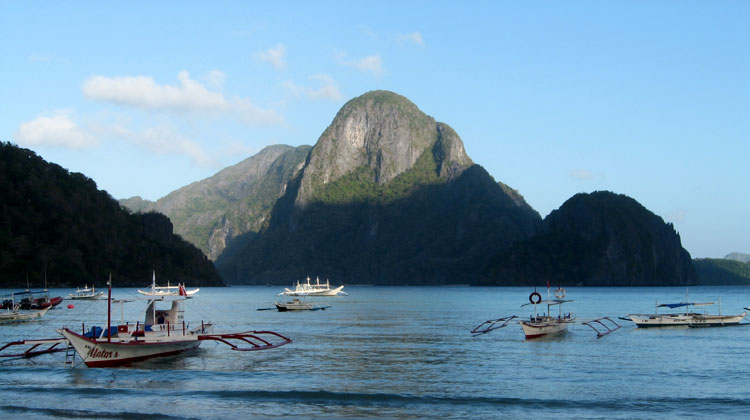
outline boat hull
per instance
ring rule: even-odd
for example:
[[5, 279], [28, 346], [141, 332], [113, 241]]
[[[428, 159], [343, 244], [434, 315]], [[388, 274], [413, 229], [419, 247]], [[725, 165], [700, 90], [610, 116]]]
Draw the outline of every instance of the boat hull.
[[85, 295], [81, 294], [77, 295], [72, 295], [74, 294], [69, 295], [68, 299], [73, 300], [98, 300], [102, 298], [103, 296], [103, 292], [98, 292], [94, 294], [89, 294]]
[[700, 327], [731, 326], [739, 324], [746, 315], [746, 311], [738, 315], [714, 315], [688, 314], [680, 314], [628, 315], [633, 323], [640, 328], [679, 326]]
[[157, 357], [161, 357], [178, 354], [186, 351], [198, 348], [201, 343], [196, 335], [164, 336], [154, 340], [146, 341], [139, 341], [131, 340], [118, 342], [115, 336], [110, 343], [104, 339], [92, 339], [73, 332], [66, 328], [57, 331], [69, 341], [83, 361], [88, 367], [113, 367], [125, 365], [134, 362]]
[[550, 321], [537, 322], [525, 321], [521, 321], [520, 323], [524, 332], [526, 339], [531, 339], [556, 334], [561, 334], [567, 331], [568, 326], [570, 322], [566, 321], [561, 322], [554, 320]]

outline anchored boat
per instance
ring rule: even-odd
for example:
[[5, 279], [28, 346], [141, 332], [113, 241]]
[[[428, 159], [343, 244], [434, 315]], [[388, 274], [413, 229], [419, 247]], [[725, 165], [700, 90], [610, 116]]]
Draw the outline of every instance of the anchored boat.
[[[689, 302], [687, 298], [685, 302], [657, 304], [654, 314], [628, 314], [625, 318], [634, 322], [636, 326], [641, 328], [652, 327], [680, 326], [697, 327], [710, 327], [738, 325], [745, 317], [747, 312], [736, 315], [722, 315], [720, 309], [718, 314], [697, 313], [694, 308], [714, 305], [714, 302]], [[658, 308], [667, 308], [671, 309], [684, 308], [684, 312], [674, 313], [658, 313]]]
[[93, 300], [98, 299], [103, 296], [103, 291], [96, 291], [93, 285], [90, 289], [86, 284], [83, 289], [79, 288], [75, 292], [68, 295], [68, 298], [74, 300]]
[[331, 307], [331, 305], [315, 305], [308, 302], [304, 302], [297, 298], [293, 298], [291, 301], [283, 302], [276, 302], [275, 305], [279, 312], [296, 311], [305, 311], [324, 310]]
[[[562, 305], [573, 300], [564, 300], [565, 294], [565, 290], [559, 287], [555, 292], [556, 299], [549, 299], [549, 288], [548, 291], [548, 299], [543, 301], [541, 295], [536, 291], [532, 292], [529, 297], [529, 303], [523, 304], [522, 306], [534, 305], [534, 309], [532, 315], [527, 319], [519, 321], [524, 332], [526, 339], [537, 338], [552, 334], [556, 334], [566, 332], [569, 325], [575, 321], [575, 316], [569, 312], [564, 314], [562, 311]], [[547, 312], [541, 314], [537, 312], [537, 305], [547, 305]], [[554, 317], [551, 313], [551, 308], [556, 306], [558, 309], [558, 315]]]
[[[271, 349], [291, 343], [291, 339], [272, 331], [250, 331], [213, 334], [213, 324], [202, 322], [198, 325], [193, 326], [186, 322], [182, 305], [186, 296], [184, 287], [179, 287], [178, 296], [168, 296], [152, 297], [145, 299], [148, 303], [143, 321], [112, 325], [111, 314], [111, 284], [108, 294], [107, 328], [93, 327], [87, 330], [83, 324], [79, 333], [67, 327], [56, 330], [63, 338], [58, 338], [35, 340], [22, 340], [9, 343], [0, 348], [0, 357], [29, 357], [66, 350], [66, 363], [72, 365], [76, 353], [88, 367], [110, 367], [119, 366], [146, 359], [177, 354], [199, 347], [203, 341], [212, 340], [227, 344], [233, 351], [255, 351]], [[170, 308], [158, 308], [156, 303], [170, 303]], [[121, 300], [115, 302], [123, 304], [130, 301]], [[15, 349], [23, 347], [20, 351]]]
[[316, 281], [314, 284], [310, 283], [310, 277], [307, 276], [306, 283], [300, 283], [298, 280], [294, 290], [287, 288], [282, 292], [278, 294], [279, 296], [283, 295], [290, 296], [329, 296], [346, 295], [348, 294], [342, 291], [344, 285], [331, 289], [328, 278], [324, 284], [320, 283], [319, 277], [316, 277]]
[[149, 290], [144, 291], [142, 290], [138, 290], [139, 293], [146, 296], [175, 296], [180, 295], [180, 287], [182, 287], [184, 291], [187, 298], [189, 298], [196, 294], [200, 289], [198, 288], [190, 290], [185, 289], [183, 285], [179, 284], [176, 286], [170, 285], [169, 280], [167, 286], [157, 286], [155, 283], [155, 271], [152, 278], [152, 284]]
[[[547, 292], [547, 300], [542, 300], [541, 294], [535, 290], [529, 296], [529, 303], [521, 305], [523, 307], [533, 305], [534, 309], [530, 317], [522, 319], [515, 315], [489, 320], [474, 328], [471, 332], [474, 336], [482, 335], [497, 329], [503, 328], [515, 320], [521, 325], [526, 339], [532, 339], [567, 332], [568, 326], [576, 322], [576, 318], [571, 312], [563, 313], [562, 308], [563, 303], [573, 302], [565, 299], [566, 291], [560, 287], [556, 289], [554, 293], [555, 299], [550, 299], [550, 289], [548, 285]], [[593, 329], [597, 334], [597, 339], [620, 328], [619, 324], [607, 317], [599, 317], [581, 323]], [[537, 305], [547, 305], [547, 310], [543, 313], [537, 312]], [[552, 313], [552, 307], [558, 307], [558, 313], [555, 317]]]
[[46, 314], [50, 307], [37, 311], [25, 312], [20, 312], [16, 310], [11, 309], [0, 311], [0, 324], [25, 322], [29, 321], [38, 320], [42, 318]]
[[51, 308], [63, 302], [63, 297], [54, 297], [50, 298], [49, 291], [45, 289], [42, 291], [33, 291], [27, 290], [20, 292], [16, 292], [2, 297], [1, 308], [6, 309], [39, 310], [47, 308]]

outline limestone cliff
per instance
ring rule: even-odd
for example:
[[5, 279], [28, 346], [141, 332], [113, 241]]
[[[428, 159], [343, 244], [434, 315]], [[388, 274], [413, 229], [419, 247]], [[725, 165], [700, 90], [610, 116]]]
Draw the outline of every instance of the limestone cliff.
[[294, 147], [283, 145], [267, 146], [257, 154], [223, 170], [210, 177], [183, 187], [154, 202], [149, 202], [136, 197], [120, 201], [121, 205], [129, 208], [133, 211], [156, 211], [167, 215], [173, 222], [177, 233], [198, 247], [212, 260], [218, 257], [232, 238], [248, 232], [257, 232], [267, 220], [274, 202], [283, 193], [287, 182], [301, 167], [311, 146]]
[[305, 166], [296, 200], [297, 206], [303, 207], [311, 201], [321, 186], [331, 183], [356, 170], [366, 167], [369, 177], [378, 185], [385, 185], [414, 166], [418, 159], [427, 151], [434, 153], [439, 167], [439, 177], [455, 176], [473, 163], [464, 151], [463, 143], [454, 130], [426, 115], [407, 99], [392, 92], [384, 91], [373, 91], [351, 100], [341, 108], [331, 124], [318, 139]]
[[313, 147], [302, 170], [290, 180], [286, 192], [276, 203], [268, 226], [256, 235], [243, 236], [232, 242], [215, 264], [228, 283], [287, 283], [307, 275], [320, 275], [348, 283], [397, 284], [441, 284], [474, 282], [487, 257], [517, 241], [529, 238], [539, 226], [541, 218], [514, 190], [497, 182], [466, 155], [461, 138], [447, 124], [436, 122], [405, 98], [392, 92], [374, 91], [349, 101], [340, 111]]

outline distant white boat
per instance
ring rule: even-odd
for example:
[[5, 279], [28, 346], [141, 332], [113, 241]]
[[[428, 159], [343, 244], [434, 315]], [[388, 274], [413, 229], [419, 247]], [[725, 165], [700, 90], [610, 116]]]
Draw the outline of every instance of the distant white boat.
[[721, 315], [703, 314], [691, 312], [691, 307], [713, 305], [713, 302], [698, 303], [688, 302], [670, 304], [659, 304], [656, 308], [663, 307], [673, 309], [685, 307], [685, 312], [679, 313], [630, 314], [626, 316], [637, 325], [636, 326], [641, 328], [652, 327], [681, 326], [698, 327], [709, 327], [737, 325], [745, 318], [747, 311], [737, 315]]
[[168, 281], [167, 286], [157, 286], [155, 283], [155, 272], [152, 279], [152, 284], [149, 290], [144, 291], [139, 289], [138, 292], [146, 296], [185, 296], [189, 298], [196, 294], [200, 289], [198, 288], [190, 290], [185, 289], [184, 285], [178, 283], [177, 286], [170, 285]]
[[327, 296], [346, 295], [348, 294], [342, 291], [344, 285], [331, 289], [328, 279], [324, 284], [319, 282], [321, 281], [316, 276], [316, 283], [310, 283], [310, 277], [307, 277], [306, 283], [300, 283], [298, 280], [294, 290], [287, 288], [282, 292], [278, 294], [279, 296], [283, 295], [290, 296]]
[[89, 300], [98, 299], [103, 296], [103, 291], [96, 292], [93, 285], [92, 288], [88, 288], [86, 284], [82, 290], [80, 287], [75, 292], [68, 295], [68, 298], [74, 300]]
[[331, 307], [331, 305], [313, 305], [312, 303], [304, 302], [297, 298], [294, 298], [290, 301], [284, 302], [280, 302], [274, 303], [279, 312], [294, 311], [305, 311], [324, 310]]
[[38, 320], [42, 318], [47, 312], [52, 307], [48, 307], [38, 311], [28, 312], [19, 312], [16, 310], [0, 311], [0, 324], [25, 322], [29, 321]]

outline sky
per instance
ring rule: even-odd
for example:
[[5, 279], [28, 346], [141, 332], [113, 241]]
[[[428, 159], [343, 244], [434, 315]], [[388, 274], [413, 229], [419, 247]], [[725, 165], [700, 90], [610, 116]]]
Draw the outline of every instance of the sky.
[[731, 252], [750, 253], [750, 167], [750, 1], [386, 1], [187, 1], [69, 2], [0, 0], [0, 140], [15, 143], [73, 172], [82, 172], [117, 199], [137, 196], [154, 200], [239, 162], [274, 144], [313, 145], [346, 101], [372, 90], [386, 89], [407, 97], [427, 114], [456, 129], [469, 156], [497, 180], [516, 188], [543, 218], [575, 194], [606, 190], [630, 196], [675, 227], [692, 258], [720, 258]]

